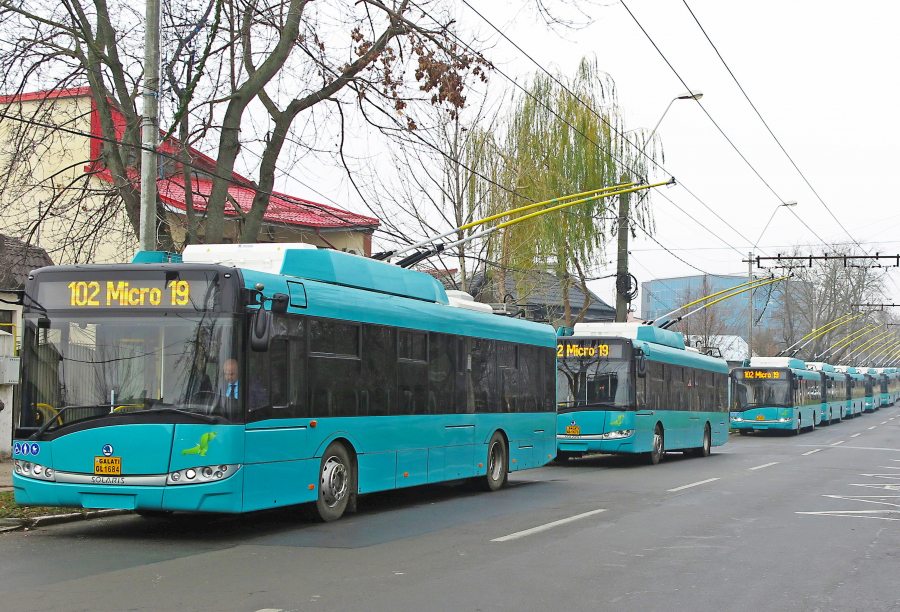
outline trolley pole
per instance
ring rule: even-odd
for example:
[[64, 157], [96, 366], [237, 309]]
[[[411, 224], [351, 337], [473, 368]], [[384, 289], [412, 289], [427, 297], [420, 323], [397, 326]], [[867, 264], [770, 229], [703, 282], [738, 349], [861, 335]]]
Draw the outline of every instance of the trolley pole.
[[[629, 224], [628, 220], [629, 214], [630, 194], [624, 193], [619, 195], [618, 226], [618, 249], [616, 283], [616, 313], [615, 322], [623, 322], [627, 321], [627, 315], [629, 302], [627, 297], [620, 289], [620, 283], [625, 282], [628, 276], [628, 240]], [[620, 181], [627, 183], [629, 179], [627, 175], [623, 174]]]
[[156, 222], [157, 172], [158, 115], [159, 69], [160, 0], [146, 0], [146, 17], [145, 21], [143, 101], [141, 130], [142, 136], [141, 169], [140, 233], [139, 240], [141, 250], [156, 251]]
[[[751, 288], [748, 292], [748, 351], [747, 358], [752, 360], [753, 326], [754, 311], [753, 296], [753, 289]], [[753, 282], [753, 253], [752, 251], [748, 253], [748, 281]]]

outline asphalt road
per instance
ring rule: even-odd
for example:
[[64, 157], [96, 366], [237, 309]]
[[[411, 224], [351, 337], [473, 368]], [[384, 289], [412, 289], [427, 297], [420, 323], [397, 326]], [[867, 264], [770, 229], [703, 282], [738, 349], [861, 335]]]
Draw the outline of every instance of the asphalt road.
[[328, 525], [305, 522], [293, 509], [238, 517], [189, 516], [163, 522], [127, 516], [0, 535], [0, 609], [19, 612], [34, 610], [145, 610], [255, 612], [260, 610], [401, 611], [599, 610], [798, 611], [850, 610], [871, 612], [900, 610], [900, 408], [891, 408], [798, 436], [735, 436], [708, 458], [686, 458], [672, 452], [656, 467], [617, 457], [588, 458], [513, 475], [509, 487], [499, 493], [475, 493], [463, 487], [426, 487], [362, 498], [358, 513]]

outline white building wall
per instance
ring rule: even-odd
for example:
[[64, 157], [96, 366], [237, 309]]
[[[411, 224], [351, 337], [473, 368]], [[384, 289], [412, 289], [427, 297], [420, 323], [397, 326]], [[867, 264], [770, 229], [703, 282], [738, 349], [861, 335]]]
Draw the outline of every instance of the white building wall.
[[[13, 396], [15, 385], [0, 385], [0, 400], [4, 407], [0, 412], [0, 456], [7, 456], [11, 455], [12, 443]], [[16, 348], [21, 341], [22, 322], [21, 317], [21, 307], [0, 303], [0, 310], [13, 310], [12, 320], [15, 327], [0, 327], [0, 357], [12, 356], [16, 355]], [[10, 300], [16, 296], [12, 294], [0, 293], [0, 297]], [[16, 335], [12, 334], [14, 330]]]

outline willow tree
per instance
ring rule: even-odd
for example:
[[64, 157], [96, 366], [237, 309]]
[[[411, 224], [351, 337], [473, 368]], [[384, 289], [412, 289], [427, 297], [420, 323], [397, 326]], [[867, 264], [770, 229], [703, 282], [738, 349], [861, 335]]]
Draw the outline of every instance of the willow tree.
[[[617, 105], [615, 87], [611, 78], [599, 70], [596, 59], [584, 58], [572, 78], [538, 75], [527, 87], [528, 93], [520, 96], [511, 111], [504, 161], [509, 167], [517, 195], [503, 194], [493, 205], [498, 211], [565, 195], [616, 185], [625, 177], [646, 177], [646, 164], [639, 148], [644, 144], [639, 134], [625, 135], [624, 121]], [[597, 267], [610, 234], [615, 230], [615, 198], [595, 199], [509, 227], [498, 235], [493, 246], [494, 255], [500, 263], [494, 285], [505, 289], [506, 270], [552, 269], [562, 282], [565, 324], [570, 325], [583, 318], [590, 302], [587, 286], [589, 271]], [[644, 228], [652, 227], [647, 198], [643, 196], [631, 209], [631, 216]], [[580, 313], [573, 315], [569, 295], [576, 278], [586, 298]], [[520, 274], [517, 283], [528, 284], [527, 274]]]

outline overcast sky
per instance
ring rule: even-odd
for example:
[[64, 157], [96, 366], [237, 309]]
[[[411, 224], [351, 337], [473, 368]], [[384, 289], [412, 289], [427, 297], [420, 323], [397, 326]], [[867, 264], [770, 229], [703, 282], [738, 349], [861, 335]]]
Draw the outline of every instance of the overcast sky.
[[[836, 2], [830, 1], [758, 0], [753, 3], [716, 0], [687, 0], [691, 9], [769, 126], [811, 184], [853, 238], [872, 251], [900, 253], [900, 209], [890, 184], [900, 160], [894, 138], [900, 126], [896, 70], [900, 48], [896, 29], [900, 21], [900, 3], [885, 1]], [[773, 190], [750, 170], [695, 102], [677, 101], [658, 129], [664, 146], [666, 169], [749, 240], [743, 238], [716, 218], [680, 186], [662, 192], [702, 223], [708, 232], [660, 196], [652, 198], [659, 241], [688, 262], [710, 273], [747, 273], [739, 255], [724, 243], [746, 253], [781, 201], [798, 201], [793, 210], [812, 230], [806, 228], [788, 209], [780, 208], [759, 245], [771, 256], [792, 246], [819, 243], [814, 233], [826, 241], [845, 242], [850, 240], [785, 156], [747, 102], [681, 0], [626, 0], [627, 6], [690, 88], [703, 91], [702, 105]], [[472, 3], [538, 62], [570, 74], [583, 54], [596, 53], [600, 67], [614, 77], [628, 126], [652, 128], [671, 99], [686, 89], [620, 3], [585, 8], [595, 22], [577, 31], [550, 32], [515, 0]], [[642, 236], [632, 243], [632, 271], [640, 281], [697, 272]], [[497, 35], [491, 58], [519, 77], [534, 71], [534, 66]], [[610, 283], [596, 283], [600, 297], [612, 298]], [[478, 18], [463, 6], [460, 19], [475, 26]], [[900, 292], [891, 281], [888, 292]]]
[[[899, 156], [893, 137], [898, 133], [898, 62], [900, 1], [767, 0], [687, 0], [690, 6], [732, 71], [788, 153], [843, 226], [870, 252], [900, 253], [900, 213], [892, 185]], [[657, 194], [651, 200], [660, 242], [698, 269], [715, 274], [746, 273], [747, 265], [741, 262], [782, 200], [799, 202], [794, 211], [811, 230], [785, 208], [780, 208], [760, 243], [760, 251], [769, 255], [821, 241], [846, 242], [850, 239], [795, 170], [748, 104], [681, 0], [626, 0], [628, 7], [691, 89], [703, 91], [702, 105], [772, 189], [754, 174], [694, 101], [677, 101], [658, 128], [665, 152], [665, 168], [728, 223], [730, 229], [680, 186], [662, 192], [698, 221], [693, 220]], [[469, 1], [538, 62], [571, 75], [583, 55], [596, 54], [600, 68], [612, 75], [628, 128], [653, 128], [671, 99], [686, 89], [619, 2], [583, 6], [593, 22], [581, 29], [552, 31], [520, 0]], [[458, 17], [461, 31], [474, 30], [491, 45], [487, 57], [505, 72], [524, 81], [537, 69], [466, 6], [459, 2]], [[632, 244], [631, 270], [639, 281], [699, 273], [641, 235]], [[614, 304], [612, 281], [595, 281], [593, 289]], [[897, 273], [888, 285], [888, 296], [900, 299]], [[608, 250], [609, 272], [615, 271], [615, 244]], [[498, 86], [509, 87], [496, 73], [491, 77]]]

